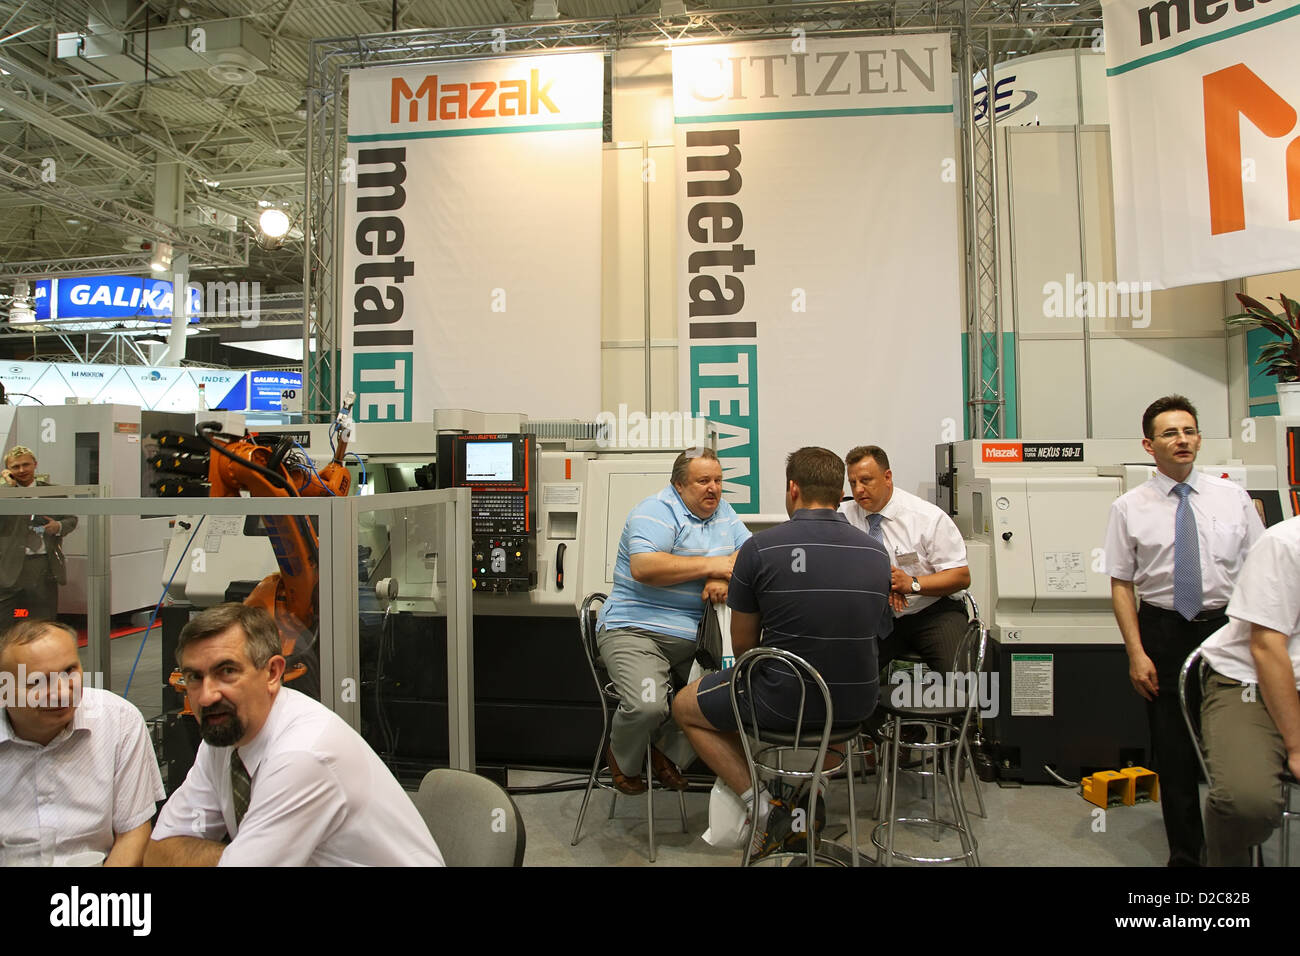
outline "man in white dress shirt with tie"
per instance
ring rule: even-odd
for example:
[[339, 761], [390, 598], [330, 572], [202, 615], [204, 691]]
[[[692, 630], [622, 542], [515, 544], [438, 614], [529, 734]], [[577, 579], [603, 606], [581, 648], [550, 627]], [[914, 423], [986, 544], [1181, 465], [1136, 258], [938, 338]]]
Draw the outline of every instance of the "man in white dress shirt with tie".
[[971, 584], [965, 544], [952, 518], [934, 504], [894, 486], [888, 455], [878, 446], [858, 446], [846, 455], [847, 477], [854, 500], [841, 503], [840, 510], [850, 523], [884, 545], [891, 559], [891, 602], [893, 618], [880, 633], [879, 660], [882, 667], [906, 649], [921, 654], [930, 668], [946, 674], [951, 670], [968, 621], [962, 602], [950, 599]]
[[265, 609], [230, 603], [210, 608], [192, 617], [178, 639], [177, 657], [192, 710], [199, 721], [203, 740], [188, 777], [164, 807], [145, 857], [146, 865], [235, 866], [302, 865], [442, 866], [442, 857], [411, 799], [365, 741], [336, 715], [314, 700], [280, 684], [285, 665], [277, 628]]
[[[1105, 562], [1112, 581], [1113, 608], [1127, 650], [1131, 683], [1146, 701], [1155, 771], [1160, 774], [1161, 805], [1170, 852], [1169, 866], [1199, 866], [1202, 861], [1204, 841], [1198, 793], [1199, 765], [1181, 713], [1177, 685], [1181, 666], [1193, 649], [1227, 622], [1225, 611], [1245, 555], [1264, 532], [1258, 513], [1246, 492], [1231, 481], [1195, 471], [1194, 464], [1201, 443], [1196, 410], [1184, 396], [1172, 395], [1154, 401], [1143, 414], [1143, 447], [1154, 458], [1157, 472], [1151, 479], [1117, 499], [1112, 505], [1105, 543]], [[1189, 708], [1199, 708], [1199, 689], [1189, 687]]]

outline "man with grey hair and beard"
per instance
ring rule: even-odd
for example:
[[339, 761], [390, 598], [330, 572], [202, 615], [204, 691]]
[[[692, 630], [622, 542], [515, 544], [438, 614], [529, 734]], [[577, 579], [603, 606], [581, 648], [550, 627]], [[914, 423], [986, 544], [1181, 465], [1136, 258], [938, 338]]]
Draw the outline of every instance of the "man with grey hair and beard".
[[146, 865], [215, 866], [317, 865], [442, 866], [442, 857], [411, 799], [363, 739], [337, 716], [312, 698], [280, 685], [285, 663], [275, 622], [264, 609], [230, 602], [199, 612], [181, 630], [176, 654], [191, 708], [199, 722], [203, 741], [188, 776], [163, 809], [145, 856]]

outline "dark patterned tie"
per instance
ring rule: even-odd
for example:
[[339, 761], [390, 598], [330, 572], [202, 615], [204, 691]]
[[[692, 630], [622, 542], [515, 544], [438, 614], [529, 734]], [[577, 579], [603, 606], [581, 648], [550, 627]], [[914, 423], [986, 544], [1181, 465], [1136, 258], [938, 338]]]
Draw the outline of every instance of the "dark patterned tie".
[[240, 825], [249, 805], [251, 794], [251, 779], [237, 751], [232, 751], [231, 763], [232, 792], [234, 804], [236, 828]]
[[1203, 590], [1196, 519], [1188, 497], [1194, 491], [1187, 483], [1177, 483], [1172, 490], [1179, 496], [1175, 520], [1174, 553], [1174, 610], [1189, 621], [1202, 611]]

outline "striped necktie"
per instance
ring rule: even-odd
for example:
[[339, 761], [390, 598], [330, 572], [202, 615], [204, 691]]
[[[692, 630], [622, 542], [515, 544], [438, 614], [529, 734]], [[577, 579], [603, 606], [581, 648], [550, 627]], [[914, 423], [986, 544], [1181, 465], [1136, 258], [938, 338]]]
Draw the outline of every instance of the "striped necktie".
[[[867, 515], [868, 526], [868, 535], [884, 547], [883, 531], [882, 526], [884, 515], [877, 513]], [[879, 639], [884, 639], [892, 634], [894, 616], [887, 599], [884, 615], [877, 634]]]
[[1175, 519], [1174, 552], [1174, 610], [1189, 621], [1202, 611], [1203, 590], [1196, 519], [1188, 497], [1194, 489], [1186, 483], [1177, 483], [1172, 491], [1179, 496]]
[[237, 751], [232, 751], [231, 764], [232, 791], [234, 806], [236, 827], [238, 827], [247, 811], [251, 796], [251, 778]]

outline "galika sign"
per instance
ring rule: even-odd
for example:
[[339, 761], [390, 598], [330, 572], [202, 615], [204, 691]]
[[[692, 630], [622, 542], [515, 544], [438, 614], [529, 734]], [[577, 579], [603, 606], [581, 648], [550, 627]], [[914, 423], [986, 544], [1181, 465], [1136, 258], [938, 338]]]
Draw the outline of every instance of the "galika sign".
[[591, 419], [600, 406], [601, 169], [604, 73], [601, 54], [568, 54], [355, 70], [349, 74], [349, 148], [342, 175], [345, 216], [340, 327], [343, 389], [355, 391], [357, 421], [413, 421], [428, 416], [432, 408], [526, 409], [530, 416]]
[[[173, 285], [171, 279], [157, 279], [134, 276], [97, 276], [89, 277], [42, 280], [35, 282], [34, 299], [36, 321], [81, 318], [149, 318], [170, 319], [173, 313]], [[203, 292], [196, 286], [190, 286], [188, 315], [195, 315], [203, 311]]]
[[[810, 443], [843, 453], [856, 445], [875, 444], [887, 448], [896, 482], [913, 491], [933, 475], [933, 444], [961, 419], [961, 281], [958, 231], [961, 190], [954, 155], [955, 134], [949, 37], [937, 33], [880, 37], [802, 38], [673, 47], [673, 72], [677, 194], [678, 377], [683, 414], [714, 422], [725, 497], [739, 513], [773, 513], [784, 499], [786, 455]], [[872, 403], [907, 414], [865, 414]]]
[[1133, 276], [1162, 288], [1300, 268], [1300, 71], [1295, 66], [1300, 42], [1300, 0], [1103, 0], [1114, 191], [1118, 274]]

